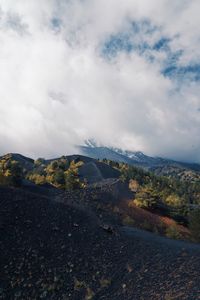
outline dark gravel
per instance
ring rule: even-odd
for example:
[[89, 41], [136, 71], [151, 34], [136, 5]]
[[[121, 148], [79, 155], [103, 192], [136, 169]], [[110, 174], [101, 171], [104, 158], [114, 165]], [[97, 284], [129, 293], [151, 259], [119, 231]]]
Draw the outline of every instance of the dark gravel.
[[162, 300], [179, 299], [200, 300], [200, 246], [179, 242], [166, 242], [166, 239], [157, 237], [156, 240], [140, 232], [132, 232], [126, 228], [116, 227], [113, 232], [104, 230], [99, 224], [98, 218], [90, 210], [52, 201], [51, 197], [20, 190], [0, 188], [0, 245], [1, 257], [0, 266], [1, 270], [0, 299], [69, 299], [78, 300], [100, 299], [111, 300], [157, 299]]

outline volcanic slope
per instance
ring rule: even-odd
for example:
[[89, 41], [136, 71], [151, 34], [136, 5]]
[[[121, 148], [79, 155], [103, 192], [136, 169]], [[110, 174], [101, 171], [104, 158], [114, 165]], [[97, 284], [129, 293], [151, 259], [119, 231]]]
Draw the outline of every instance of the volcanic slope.
[[0, 220], [1, 238], [0, 242], [1, 258], [0, 266], [1, 270], [0, 299], [71, 299], [75, 300], [86, 299], [126, 300], [143, 299], [157, 299], [161, 300], [174, 299], [200, 299], [199, 279], [200, 275], [200, 246], [161, 238], [151, 239], [141, 232], [136, 234], [119, 225], [115, 225], [113, 230], [108, 230], [105, 226], [101, 226], [102, 222], [94, 212], [87, 207], [73, 204], [56, 202], [55, 199], [62, 198], [62, 192], [55, 197], [56, 193], [46, 193], [40, 194], [18, 189], [0, 188], [0, 199], [1, 211]]

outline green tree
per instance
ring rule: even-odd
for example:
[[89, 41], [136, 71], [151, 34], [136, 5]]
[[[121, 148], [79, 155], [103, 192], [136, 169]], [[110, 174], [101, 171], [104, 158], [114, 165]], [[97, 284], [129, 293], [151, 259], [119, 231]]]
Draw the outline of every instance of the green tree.
[[150, 208], [155, 207], [157, 203], [159, 198], [157, 192], [150, 186], [143, 186], [145, 187], [141, 187], [139, 191], [136, 194], [134, 202], [136, 206], [144, 208]]
[[69, 169], [64, 172], [65, 176], [65, 188], [71, 190], [79, 188], [83, 186], [83, 182], [82, 184], [81, 182], [78, 175], [78, 170], [81, 165], [82, 167], [83, 162], [80, 161], [76, 163], [73, 160], [70, 164]]
[[58, 187], [64, 188], [65, 186], [65, 175], [63, 170], [57, 170], [54, 175], [53, 178], [54, 184]]
[[36, 167], [38, 167], [45, 164], [45, 159], [43, 158], [38, 158], [38, 159], [34, 161], [35, 168]]
[[20, 164], [16, 161], [8, 157], [9, 158], [2, 159], [0, 162], [0, 172], [1, 182], [4, 184], [14, 186], [20, 186], [22, 182], [23, 176], [23, 172]]

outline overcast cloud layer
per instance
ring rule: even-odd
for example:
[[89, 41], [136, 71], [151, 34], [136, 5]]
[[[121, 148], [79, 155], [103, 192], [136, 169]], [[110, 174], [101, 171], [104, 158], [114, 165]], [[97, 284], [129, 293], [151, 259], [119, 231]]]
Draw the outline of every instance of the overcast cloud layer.
[[73, 145], [82, 144], [85, 139], [94, 138], [100, 143], [132, 150], [141, 150], [148, 154], [168, 157], [183, 160], [200, 162], [200, 20], [199, 16], [200, 0], [71, 0], [17, 0], [0, 0], [0, 154], [8, 152], [19, 152], [33, 157], [42, 156], [49, 157], [73, 152]]

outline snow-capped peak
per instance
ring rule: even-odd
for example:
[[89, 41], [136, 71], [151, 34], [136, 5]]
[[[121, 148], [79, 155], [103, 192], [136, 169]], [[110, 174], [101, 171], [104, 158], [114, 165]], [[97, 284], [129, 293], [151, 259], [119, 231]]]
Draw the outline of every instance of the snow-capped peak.
[[97, 144], [95, 140], [93, 139], [89, 139], [84, 141], [85, 145], [86, 146], [92, 148], [98, 147], [97, 146]]

